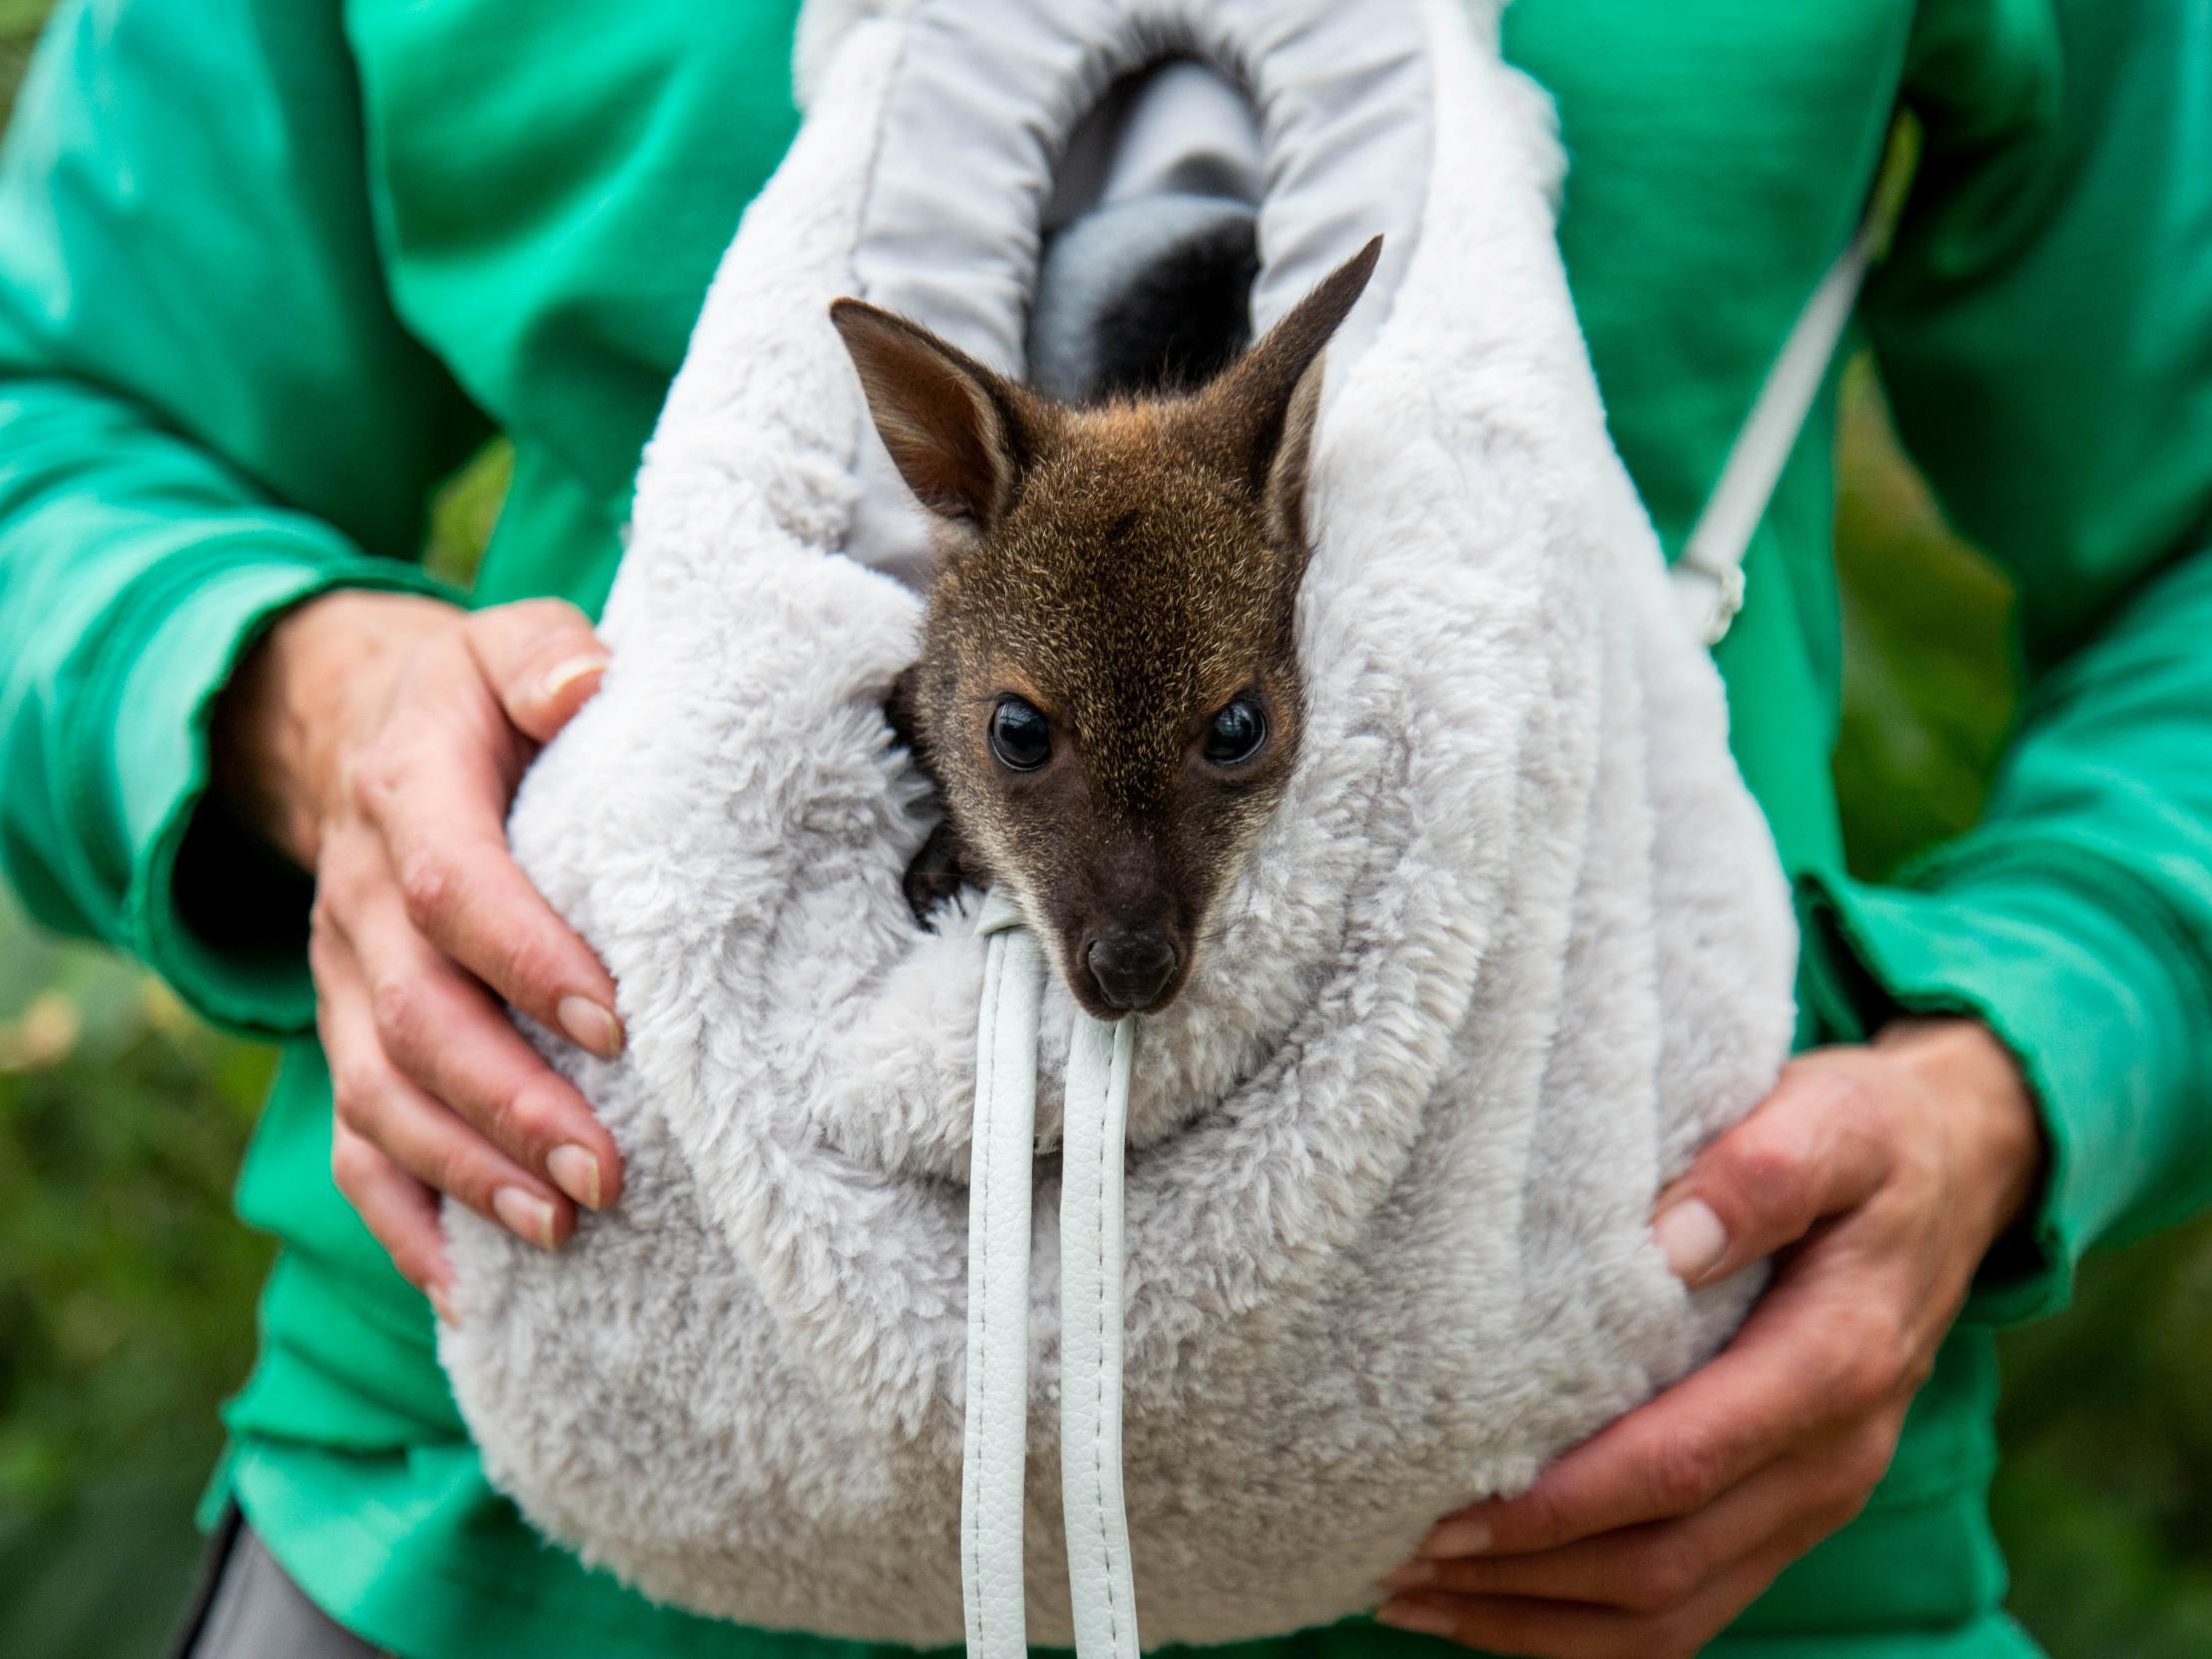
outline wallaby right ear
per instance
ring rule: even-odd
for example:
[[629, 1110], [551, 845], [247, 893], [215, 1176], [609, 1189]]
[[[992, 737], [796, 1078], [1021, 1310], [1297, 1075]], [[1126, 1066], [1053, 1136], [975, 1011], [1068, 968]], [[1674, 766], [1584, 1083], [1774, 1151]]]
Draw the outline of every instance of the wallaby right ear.
[[1288, 547], [1306, 551], [1304, 500], [1322, 381], [1324, 353], [1332, 337], [1367, 287], [1380, 257], [1383, 239], [1378, 236], [1330, 275], [1202, 394], [1194, 407], [1232, 441], [1234, 463], [1263, 501], [1272, 534]]
[[899, 473], [924, 507], [950, 522], [982, 532], [1009, 506], [1031, 446], [1020, 389], [919, 325], [866, 302], [845, 296], [832, 302], [830, 313], [855, 365], [875, 427]]

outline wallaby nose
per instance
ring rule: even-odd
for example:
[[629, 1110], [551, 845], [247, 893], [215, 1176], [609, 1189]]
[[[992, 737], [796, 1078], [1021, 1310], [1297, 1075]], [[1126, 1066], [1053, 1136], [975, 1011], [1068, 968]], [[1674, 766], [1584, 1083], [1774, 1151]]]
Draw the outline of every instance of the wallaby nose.
[[1112, 928], [1093, 938], [1085, 953], [1085, 963], [1106, 1004], [1120, 1010], [1141, 1010], [1157, 1000], [1179, 964], [1178, 950], [1164, 934], [1150, 929]]

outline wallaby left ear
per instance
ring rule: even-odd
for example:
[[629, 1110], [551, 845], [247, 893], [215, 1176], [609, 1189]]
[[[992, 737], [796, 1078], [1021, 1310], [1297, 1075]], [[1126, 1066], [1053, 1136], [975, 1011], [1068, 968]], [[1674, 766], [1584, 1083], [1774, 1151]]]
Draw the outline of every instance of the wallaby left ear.
[[1262, 501], [1272, 536], [1303, 555], [1307, 550], [1304, 504], [1327, 345], [1368, 285], [1383, 245], [1379, 235], [1314, 288], [1205, 394], [1214, 418], [1225, 416], [1241, 447], [1239, 464]]

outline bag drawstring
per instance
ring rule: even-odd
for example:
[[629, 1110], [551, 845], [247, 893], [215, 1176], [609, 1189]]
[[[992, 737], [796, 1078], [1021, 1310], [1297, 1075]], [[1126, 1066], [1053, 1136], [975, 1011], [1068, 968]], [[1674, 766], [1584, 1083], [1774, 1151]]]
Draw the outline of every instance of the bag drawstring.
[[[970, 1659], [1027, 1659], [1023, 1531], [1026, 1485], [1032, 1163], [1043, 960], [1014, 903], [995, 890], [986, 900], [978, 928], [988, 941], [979, 1022], [969, 1195], [968, 1359], [961, 1519], [964, 1607]], [[1124, 1158], [1134, 1019], [1100, 1022], [1078, 1011], [1066, 1076], [1062, 1139], [1060, 1443], [1064, 1526], [1076, 1649], [1082, 1659], [1138, 1659], [1139, 1651], [1121, 1461], [1125, 1244], [1123, 1226]]]

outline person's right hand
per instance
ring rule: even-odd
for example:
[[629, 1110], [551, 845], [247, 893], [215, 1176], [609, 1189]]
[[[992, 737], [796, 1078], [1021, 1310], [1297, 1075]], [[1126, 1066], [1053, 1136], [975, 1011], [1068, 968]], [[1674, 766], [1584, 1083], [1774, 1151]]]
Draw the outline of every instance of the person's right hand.
[[402, 1273], [452, 1319], [436, 1195], [445, 1193], [547, 1250], [573, 1231], [576, 1202], [597, 1210], [615, 1199], [621, 1175], [617, 1150], [579, 1092], [552, 1070], [508, 1020], [501, 999], [602, 1057], [623, 1045], [612, 978], [587, 945], [557, 917], [507, 852], [504, 814], [529, 758], [595, 693], [608, 655], [581, 613], [558, 600], [527, 601], [472, 613], [426, 598], [345, 589], [312, 599], [284, 615], [249, 657], [217, 711], [218, 784], [239, 814], [316, 877], [308, 954], [334, 1095], [332, 1177]]

